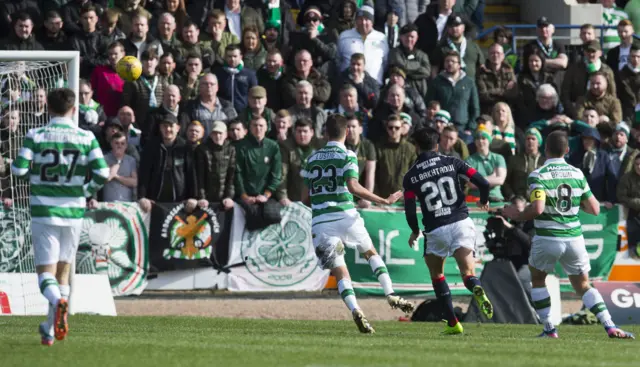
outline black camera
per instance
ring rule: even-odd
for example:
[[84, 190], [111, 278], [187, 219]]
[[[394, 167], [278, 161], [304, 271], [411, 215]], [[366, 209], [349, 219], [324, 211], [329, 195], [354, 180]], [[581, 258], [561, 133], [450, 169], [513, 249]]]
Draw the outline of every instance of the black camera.
[[506, 243], [505, 233], [506, 229], [502, 219], [495, 217], [502, 214], [502, 210], [498, 210], [490, 214], [490, 217], [488, 218], [484, 233], [485, 240], [485, 244], [490, 253], [497, 259], [507, 259], [510, 255], [509, 247]]

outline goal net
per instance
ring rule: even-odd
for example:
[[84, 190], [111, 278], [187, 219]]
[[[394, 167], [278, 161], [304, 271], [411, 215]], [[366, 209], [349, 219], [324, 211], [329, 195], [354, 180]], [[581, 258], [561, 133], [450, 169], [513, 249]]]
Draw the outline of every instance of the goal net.
[[0, 56], [0, 195], [2, 201], [0, 207], [0, 314], [29, 315], [46, 313], [46, 301], [39, 291], [32, 248], [29, 185], [27, 181], [12, 177], [10, 166], [17, 156], [25, 135], [31, 129], [43, 126], [49, 122], [46, 97], [50, 90], [61, 87], [69, 87], [75, 90], [78, 100], [78, 52], [44, 52], [34, 51], [10, 52], [1, 51]]

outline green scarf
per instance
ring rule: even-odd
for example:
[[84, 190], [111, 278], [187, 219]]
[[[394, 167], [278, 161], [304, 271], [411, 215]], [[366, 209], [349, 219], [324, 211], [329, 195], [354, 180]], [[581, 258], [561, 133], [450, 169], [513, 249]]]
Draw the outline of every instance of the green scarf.
[[81, 113], [85, 113], [90, 110], [92, 110], [97, 111], [97, 110], [100, 106], [101, 105], [92, 99], [87, 105], [79, 104], [79, 108]]

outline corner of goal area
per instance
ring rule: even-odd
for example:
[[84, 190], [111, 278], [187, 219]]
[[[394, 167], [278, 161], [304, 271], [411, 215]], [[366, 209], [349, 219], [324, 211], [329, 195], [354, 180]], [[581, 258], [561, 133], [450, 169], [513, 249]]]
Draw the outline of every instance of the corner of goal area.
[[[37, 274], [33, 273], [0, 273], [0, 316], [43, 316], [48, 314], [48, 302], [40, 292]], [[107, 316], [117, 316], [115, 304], [108, 276], [104, 274], [75, 274], [73, 277], [69, 304], [71, 314], [85, 314]]]

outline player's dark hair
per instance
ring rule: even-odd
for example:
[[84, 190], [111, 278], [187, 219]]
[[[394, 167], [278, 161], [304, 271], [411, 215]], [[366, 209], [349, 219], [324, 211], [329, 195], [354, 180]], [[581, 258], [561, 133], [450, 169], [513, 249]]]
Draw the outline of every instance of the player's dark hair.
[[301, 118], [297, 120], [294, 125], [294, 128], [302, 127], [308, 127], [313, 130], [314, 129], [312, 120], [308, 118]]
[[412, 139], [421, 151], [431, 151], [435, 150], [438, 144], [440, 138], [438, 131], [430, 127], [424, 127], [415, 131], [412, 136]]
[[340, 139], [346, 136], [347, 128], [347, 119], [343, 115], [337, 114], [333, 114], [328, 117], [325, 127], [327, 137], [331, 140], [336, 139]]
[[76, 96], [74, 91], [68, 88], [60, 88], [58, 89], [54, 89], [49, 92], [47, 98], [48, 104], [48, 108], [51, 114], [62, 116], [66, 114], [75, 106]]
[[566, 132], [562, 130], [558, 130], [551, 133], [547, 136], [545, 140], [546, 148], [549, 158], [558, 158], [563, 157], [566, 153], [568, 146], [568, 137]]

